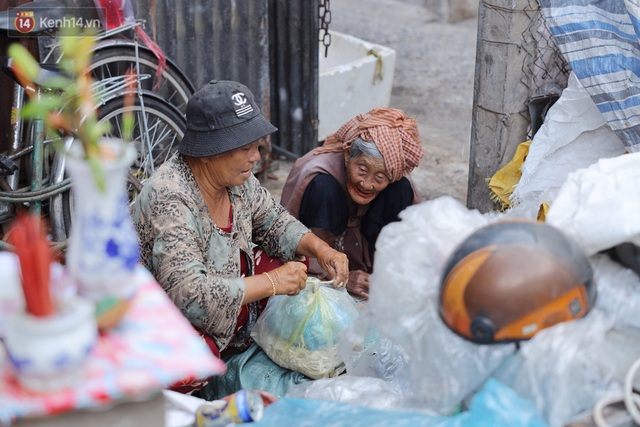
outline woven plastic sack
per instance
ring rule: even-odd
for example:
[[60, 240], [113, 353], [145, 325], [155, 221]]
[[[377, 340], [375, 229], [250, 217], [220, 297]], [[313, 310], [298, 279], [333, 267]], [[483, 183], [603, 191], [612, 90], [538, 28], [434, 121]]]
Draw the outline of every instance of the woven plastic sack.
[[313, 379], [325, 378], [335, 376], [343, 372], [345, 367], [338, 353], [337, 342], [342, 333], [358, 316], [359, 312], [354, 301], [345, 288], [334, 289], [331, 285], [321, 283], [317, 278], [309, 277], [305, 288], [296, 296], [279, 295], [271, 298], [263, 312], [256, 322], [251, 334], [255, 341], [275, 363], [283, 367], [293, 370]]

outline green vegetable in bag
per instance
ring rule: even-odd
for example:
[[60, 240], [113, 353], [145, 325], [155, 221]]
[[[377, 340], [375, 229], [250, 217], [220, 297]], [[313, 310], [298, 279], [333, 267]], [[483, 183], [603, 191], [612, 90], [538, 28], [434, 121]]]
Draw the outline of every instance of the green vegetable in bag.
[[331, 285], [321, 284], [317, 278], [311, 277], [307, 279], [306, 287], [296, 296], [279, 295], [271, 298], [255, 325], [251, 335], [256, 342], [274, 362], [283, 367], [296, 371], [314, 379], [336, 376], [344, 371], [344, 365], [338, 354], [337, 343], [342, 332], [355, 320], [359, 313], [354, 300], [344, 288], [335, 289]]

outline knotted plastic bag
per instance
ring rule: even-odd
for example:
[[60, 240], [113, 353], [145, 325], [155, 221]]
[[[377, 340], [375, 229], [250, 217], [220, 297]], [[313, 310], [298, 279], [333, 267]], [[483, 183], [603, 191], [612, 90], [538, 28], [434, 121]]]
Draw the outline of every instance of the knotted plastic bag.
[[321, 283], [317, 278], [309, 277], [306, 283], [306, 287], [296, 296], [279, 295], [271, 298], [262, 314], [257, 320], [251, 335], [255, 341], [275, 363], [283, 367], [293, 370], [313, 379], [325, 378], [335, 376], [343, 372], [345, 367], [338, 353], [337, 342], [342, 333], [358, 316], [359, 312], [355, 302], [345, 288], [334, 289], [331, 285]]

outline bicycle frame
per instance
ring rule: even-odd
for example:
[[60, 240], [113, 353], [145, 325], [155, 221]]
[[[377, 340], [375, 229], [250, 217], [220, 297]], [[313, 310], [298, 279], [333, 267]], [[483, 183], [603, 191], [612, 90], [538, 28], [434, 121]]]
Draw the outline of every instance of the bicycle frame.
[[[54, 141], [46, 138], [45, 133], [44, 120], [39, 118], [26, 121], [21, 117], [21, 111], [25, 101], [26, 90], [16, 82], [14, 86], [14, 91], [11, 119], [11, 136], [9, 153], [3, 153], [11, 160], [22, 159], [18, 164], [21, 169], [29, 169], [29, 185], [19, 188], [23, 181], [20, 169], [8, 176], [0, 176], [0, 229], [15, 217], [13, 206], [26, 204], [30, 210], [40, 213], [45, 202], [50, 216], [55, 213], [59, 221], [61, 209], [59, 202], [65, 193], [71, 189], [71, 181], [64, 172], [65, 157], [59, 154], [47, 156], [47, 149]], [[154, 110], [158, 112], [158, 102], [163, 101], [168, 104], [166, 108], [175, 109], [173, 123], [177, 123], [181, 113], [167, 101], [155, 96], [144, 89], [141, 82], [153, 76], [141, 73], [141, 51], [146, 55], [145, 71], [149, 69], [153, 51], [135, 37], [131, 38], [118, 38], [117, 35], [141, 26], [144, 21], [139, 20], [134, 23], [128, 24], [109, 30], [101, 32], [93, 49], [93, 53], [104, 51], [106, 60], [111, 57], [112, 49], [124, 48], [133, 54], [122, 62], [135, 67], [135, 75], [127, 77], [117, 74], [106, 77], [102, 76], [94, 84], [94, 92], [98, 101], [96, 108], [118, 105], [126, 90], [135, 84], [137, 108], [142, 112], [138, 115], [139, 134], [136, 142], [142, 153], [153, 153], [153, 144], [162, 133], [151, 134], [150, 126], [144, 103], [146, 98]], [[57, 54], [60, 41], [48, 45], [42, 65], [52, 65], [60, 61], [62, 54]], [[187, 88], [192, 90], [192, 85], [179, 67], [167, 59], [167, 63], [173, 67], [171, 78], [172, 83], [184, 78]], [[63, 147], [68, 147], [73, 140], [73, 136], [66, 136], [63, 141], [56, 139]], [[155, 170], [155, 162], [144, 162], [146, 171], [149, 175]], [[157, 112], [151, 119], [156, 130]], [[145, 160], [149, 155], [153, 160], [153, 154], [141, 154]], [[0, 240], [0, 250], [7, 246]], [[131, 183], [135, 188], [138, 183], [134, 179]], [[39, 87], [36, 97], [42, 92]], [[57, 222], [51, 217], [53, 223]], [[116, 58], [114, 64], [118, 63]]]
[[[144, 26], [145, 20], [136, 20], [136, 23], [125, 24], [120, 27], [100, 32], [96, 37], [97, 41], [93, 49], [94, 54], [105, 49], [120, 47], [132, 49], [138, 58], [140, 51], [147, 52], [153, 54], [152, 50], [142, 43], [139, 42], [137, 36], [130, 38], [118, 38], [114, 36]], [[44, 63], [56, 63], [60, 60], [60, 56], [55, 56], [56, 50], [60, 46], [60, 42], [56, 42], [46, 47], [47, 52], [42, 61]], [[179, 66], [176, 65], [168, 56], [166, 59], [167, 64], [171, 65], [174, 72], [178, 73], [183, 80], [189, 83], [191, 92], [196, 91], [189, 79]], [[135, 71], [139, 73], [139, 69]]]
[[[42, 179], [43, 169], [42, 163], [44, 143], [44, 122], [41, 118], [31, 119], [31, 143], [26, 146], [23, 145], [22, 132], [24, 122], [20, 115], [24, 101], [25, 89], [15, 82], [14, 87], [14, 101], [12, 107], [11, 152], [7, 157], [12, 160], [23, 156], [32, 152], [32, 165], [31, 182], [29, 191], [22, 194], [10, 191], [0, 191], [0, 202], [7, 203], [14, 203], [18, 202], [23, 203], [29, 202], [35, 204], [32, 208], [36, 213], [40, 213], [40, 202], [44, 199], [43, 194], [48, 194], [48, 191], [42, 191], [43, 183]], [[1, 186], [8, 190], [17, 190], [18, 183], [19, 169], [11, 175], [5, 180], [6, 184]], [[9, 211], [8, 207], [2, 205], [4, 214]], [[39, 90], [36, 96], [40, 95]]]
[[[135, 53], [136, 63], [136, 67], [135, 74], [141, 77], [138, 82], [151, 77], [150, 75], [142, 74], [140, 69], [139, 52], [143, 49], [151, 52], [151, 50], [139, 43], [136, 36], [132, 39], [124, 39], [114, 38], [115, 36], [137, 28], [143, 26], [145, 22], [144, 20], [137, 20], [132, 23], [126, 23], [118, 27], [100, 32], [97, 36], [97, 42], [93, 48], [94, 54], [101, 50], [113, 47], [123, 47], [132, 48]], [[103, 105], [112, 98], [120, 95], [120, 90], [125, 88], [115, 82], [122, 77], [118, 76], [105, 80], [114, 79], [114, 85], [105, 90], [99, 95], [100, 104]], [[48, 52], [42, 62], [47, 63], [53, 59], [56, 63], [60, 61], [60, 56], [54, 58], [54, 54], [60, 45], [60, 41], [47, 46]], [[144, 99], [142, 96], [143, 90], [141, 85], [137, 83], [136, 87], [142, 110], [144, 111]], [[189, 81], [180, 68], [174, 65], [174, 72], [178, 72], [185, 81]], [[143, 142], [149, 151], [151, 150], [151, 145], [147, 137]], [[143, 129], [148, 129], [148, 123], [146, 123], [146, 114], [143, 114]], [[166, 62], [172, 63], [167, 57]], [[151, 164], [152, 172], [155, 167]]]
[[[13, 87], [15, 96], [12, 112], [12, 139], [11, 152], [7, 157], [12, 160], [25, 157], [31, 152], [31, 168], [30, 185], [28, 189], [18, 189], [19, 182], [19, 169], [6, 180], [2, 177], [0, 183], [7, 182], [2, 186], [6, 191], [0, 191], [0, 223], [4, 222], [13, 218], [12, 205], [19, 204], [28, 204], [31, 211], [37, 214], [41, 214], [42, 202], [56, 195], [69, 190], [71, 186], [70, 178], [63, 179], [57, 178], [54, 184], [43, 179], [44, 151], [45, 147], [55, 141], [45, 139], [45, 131], [44, 120], [40, 118], [33, 119], [29, 122], [31, 126], [31, 132], [28, 139], [21, 138], [24, 121], [20, 116], [24, 98], [25, 90], [16, 82]], [[133, 83], [139, 88], [139, 82], [150, 77], [149, 75], [133, 75], [129, 76], [117, 76], [93, 83], [94, 92], [98, 100], [98, 108], [109, 100], [122, 95], [126, 89]], [[73, 136], [66, 136], [63, 145], [68, 148], [69, 144], [73, 140]], [[143, 118], [142, 129], [148, 129], [145, 116]], [[150, 148], [148, 138], [143, 142]], [[41, 96], [42, 90], [38, 89], [37, 96]], [[138, 93], [142, 102], [142, 93], [140, 89]], [[144, 131], [143, 137], [148, 132]]]
[[[11, 142], [10, 149], [12, 154], [9, 158], [14, 158], [26, 154], [24, 151], [19, 151], [22, 146], [22, 140], [24, 120], [20, 116], [20, 112], [24, 104], [25, 92], [23, 87], [15, 82], [13, 94], [13, 101], [11, 113]], [[142, 25], [145, 21], [137, 21], [133, 24], [129, 24], [113, 29], [101, 32], [97, 37], [98, 42], [94, 48], [94, 52], [107, 46], [124, 45], [134, 47], [137, 57], [139, 45], [138, 40], [128, 41], [109, 39], [114, 36]], [[128, 86], [122, 76], [112, 78], [103, 84], [98, 82], [98, 91], [96, 95], [101, 105], [112, 98], [118, 96]], [[40, 138], [36, 137], [33, 145], [29, 145], [26, 149], [35, 153], [33, 163], [38, 166], [42, 164], [41, 154], [42, 148], [38, 142]], [[60, 41], [49, 45], [47, 54], [40, 64], [50, 64], [56, 50], [60, 45]], [[8, 189], [17, 190], [17, 173], [6, 178]], [[10, 195], [15, 193], [8, 193], [0, 191], [0, 202], [10, 202], [14, 200]], [[36, 175], [32, 190], [37, 191], [41, 183]], [[20, 199], [25, 202], [34, 202], [40, 199], [26, 196]], [[152, 77], [148, 75], [141, 75], [138, 68], [135, 73], [140, 76], [141, 80]], [[36, 131], [40, 133], [40, 125], [35, 119]], [[0, 218], [6, 209], [0, 206]], [[61, 56], [54, 58], [54, 63], [59, 63]], [[138, 94], [142, 93], [140, 88]]]

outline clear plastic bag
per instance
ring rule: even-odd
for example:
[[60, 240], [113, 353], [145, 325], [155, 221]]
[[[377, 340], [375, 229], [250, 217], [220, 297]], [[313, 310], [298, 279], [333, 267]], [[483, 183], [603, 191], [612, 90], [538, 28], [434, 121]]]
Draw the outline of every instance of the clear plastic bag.
[[307, 281], [306, 287], [296, 296], [276, 296], [271, 298], [262, 314], [257, 320], [251, 335], [255, 341], [276, 364], [303, 374], [312, 379], [332, 377], [345, 371], [344, 364], [338, 353], [337, 343], [343, 331], [357, 318], [359, 313], [355, 301], [344, 288], [334, 289], [331, 285], [321, 284], [318, 279], [311, 277]]

